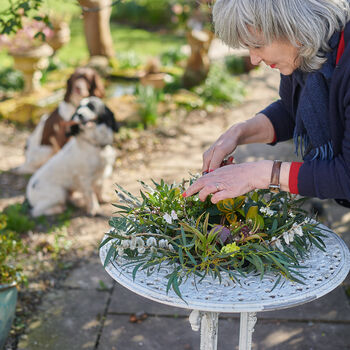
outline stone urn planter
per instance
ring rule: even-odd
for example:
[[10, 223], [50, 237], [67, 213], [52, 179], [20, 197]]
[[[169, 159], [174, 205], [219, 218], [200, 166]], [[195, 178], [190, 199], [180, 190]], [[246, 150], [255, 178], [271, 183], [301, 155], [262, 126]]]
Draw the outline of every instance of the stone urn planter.
[[61, 21], [55, 21], [53, 24], [53, 35], [47, 39], [47, 43], [51, 46], [55, 53], [58, 49], [59, 49], [64, 45], [70, 41], [70, 34], [71, 34], [69, 26], [67, 22]]
[[0, 285], [0, 349], [2, 349], [5, 343], [11, 327], [15, 314], [17, 299], [17, 292], [16, 283], [8, 285]]
[[22, 72], [24, 77], [25, 84], [23, 93], [28, 93], [33, 92], [39, 90], [40, 86], [40, 79], [42, 76], [41, 70], [47, 68], [48, 64], [48, 57], [53, 54], [53, 49], [49, 45], [45, 44], [33, 48], [20, 51], [22, 50], [9, 51], [9, 53], [14, 59], [14, 68]]

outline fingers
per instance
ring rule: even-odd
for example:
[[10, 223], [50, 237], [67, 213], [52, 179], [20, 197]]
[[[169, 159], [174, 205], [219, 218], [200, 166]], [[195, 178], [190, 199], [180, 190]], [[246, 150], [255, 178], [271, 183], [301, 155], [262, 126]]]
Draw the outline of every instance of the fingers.
[[211, 194], [218, 192], [219, 188], [218, 190], [218, 185], [211, 184], [209, 184], [205, 186], [199, 192], [198, 194], [199, 198], [201, 201], [205, 201], [208, 195]]
[[209, 171], [209, 166], [212, 155], [213, 148], [212, 147], [203, 153], [203, 158], [202, 173], [208, 173]]
[[225, 153], [220, 150], [214, 150], [208, 166], [209, 171], [211, 170], [215, 170], [220, 167], [220, 165], [224, 159], [226, 155]]
[[223, 145], [223, 140], [219, 139], [218, 141], [211, 146], [208, 150], [204, 152], [203, 157], [203, 161], [202, 172], [209, 172], [218, 168], [219, 168], [221, 163], [227, 154], [231, 152], [227, 152], [226, 148]]
[[196, 181], [190, 186], [188, 188], [183, 194], [183, 197], [188, 197], [193, 195], [197, 193], [202, 190], [203, 187], [205, 186], [203, 178], [205, 177], [203, 176]]

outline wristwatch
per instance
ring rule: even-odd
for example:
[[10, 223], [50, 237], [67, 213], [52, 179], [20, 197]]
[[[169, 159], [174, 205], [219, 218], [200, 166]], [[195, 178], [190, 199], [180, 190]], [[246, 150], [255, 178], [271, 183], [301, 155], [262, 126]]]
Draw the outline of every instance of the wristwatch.
[[269, 189], [271, 192], [278, 193], [280, 192], [280, 172], [282, 161], [278, 160], [274, 160], [271, 174], [271, 178], [269, 186]]

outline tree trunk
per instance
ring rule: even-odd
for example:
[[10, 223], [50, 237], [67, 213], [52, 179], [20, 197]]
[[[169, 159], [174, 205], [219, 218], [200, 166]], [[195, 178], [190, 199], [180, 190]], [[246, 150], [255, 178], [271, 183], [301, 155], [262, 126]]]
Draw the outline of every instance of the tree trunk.
[[109, 57], [113, 57], [114, 55], [113, 44], [110, 29], [110, 17], [112, 10], [111, 6], [112, 0], [78, 0], [80, 5], [84, 7], [93, 9], [96, 8], [100, 8], [99, 11], [83, 11], [84, 28], [86, 40], [90, 56], [94, 56], [99, 55]]

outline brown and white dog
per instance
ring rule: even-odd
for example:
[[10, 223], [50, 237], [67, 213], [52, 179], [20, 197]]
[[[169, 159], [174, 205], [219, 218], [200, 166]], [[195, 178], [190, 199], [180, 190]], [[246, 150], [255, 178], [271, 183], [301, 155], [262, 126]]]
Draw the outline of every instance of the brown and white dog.
[[65, 208], [65, 204], [70, 194], [76, 191], [82, 193], [85, 201], [88, 214], [95, 215], [99, 212], [99, 202], [101, 198], [103, 179], [107, 169], [115, 160], [116, 153], [111, 152], [114, 133], [118, 131], [119, 125], [115, 120], [114, 115], [98, 97], [90, 97], [83, 100], [73, 116], [70, 131], [72, 136], [62, 149], [40, 168], [35, 173], [30, 179], [26, 191], [26, 197], [31, 208], [31, 215], [35, 217], [43, 215], [51, 215], [61, 213]]
[[54, 111], [49, 115], [43, 115], [40, 121], [33, 132], [28, 138], [25, 151], [25, 163], [14, 170], [16, 173], [25, 174], [29, 174], [33, 173], [64, 146], [68, 140], [67, 131], [71, 123], [71, 118], [82, 99], [91, 96], [96, 96], [100, 98], [104, 98], [104, 87], [101, 79], [95, 70], [87, 67], [82, 67], [76, 69], [67, 82], [67, 87], [64, 99]]

